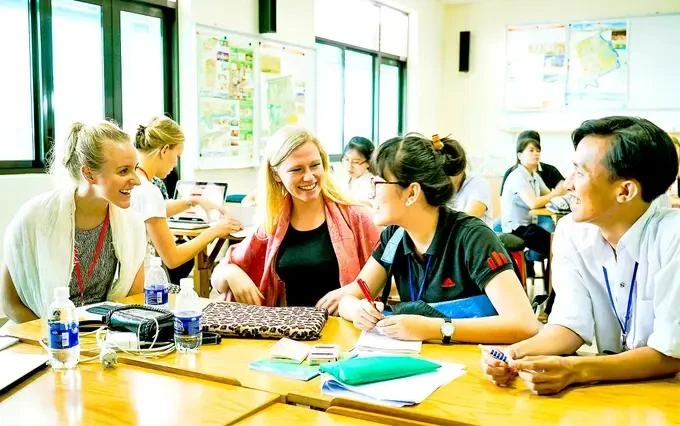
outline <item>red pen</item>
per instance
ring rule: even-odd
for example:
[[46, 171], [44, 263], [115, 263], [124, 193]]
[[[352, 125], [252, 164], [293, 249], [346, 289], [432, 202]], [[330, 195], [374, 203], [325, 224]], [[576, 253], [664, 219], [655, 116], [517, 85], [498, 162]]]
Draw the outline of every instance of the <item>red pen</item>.
[[358, 277], [357, 282], [365, 298], [374, 306], [375, 306], [375, 302], [368, 287], [366, 283], [363, 279], [359, 278]]

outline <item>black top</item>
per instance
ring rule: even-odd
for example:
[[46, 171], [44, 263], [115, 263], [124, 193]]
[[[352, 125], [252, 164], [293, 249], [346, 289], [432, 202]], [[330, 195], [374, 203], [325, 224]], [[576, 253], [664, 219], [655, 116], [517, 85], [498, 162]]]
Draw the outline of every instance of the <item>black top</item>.
[[[401, 241], [396, 247], [392, 264], [392, 271], [402, 302], [422, 300], [428, 303], [433, 303], [465, 298], [482, 294], [487, 283], [500, 272], [513, 269], [510, 259], [502, 244], [494, 232], [480, 219], [440, 206], [437, 228], [432, 242], [424, 254], [424, 260], [419, 260], [416, 254], [413, 242], [405, 231]], [[388, 241], [399, 228], [395, 226], [388, 226], [381, 234], [380, 243], [373, 253], [373, 258], [389, 271], [390, 264], [382, 258]], [[418, 295], [421, 291], [421, 282], [425, 287], [419, 299]], [[427, 267], [427, 275], [423, 282], [423, 276]], [[409, 280], [409, 265], [411, 278]]]
[[[554, 189], [560, 181], [566, 180], [557, 168], [549, 164], [540, 162], [540, 170], [538, 170], [538, 173], [541, 177], [543, 181], [549, 189]], [[500, 194], [502, 195], [505, 182], [510, 173], [517, 168], [517, 164], [507, 169], [503, 177], [500, 190]]]
[[285, 284], [287, 306], [313, 306], [328, 292], [339, 288], [339, 264], [331, 240], [327, 224], [325, 222], [316, 229], [305, 231], [298, 231], [290, 225], [280, 247], [276, 263], [276, 271]]

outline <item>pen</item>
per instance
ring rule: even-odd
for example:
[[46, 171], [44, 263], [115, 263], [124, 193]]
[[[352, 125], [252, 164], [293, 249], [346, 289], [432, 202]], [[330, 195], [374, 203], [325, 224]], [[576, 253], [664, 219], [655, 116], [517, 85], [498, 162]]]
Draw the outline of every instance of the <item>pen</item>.
[[492, 357], [505, 363], [508, 364], [508, 358], [506, 354], [496, 349], [487, 347], [482, 345], [479, 345], [480, 349], [492, 356]]
[[358, 277], [357, 282], [365, 298], [374, 306], [375, 306], [375, 302], [368, 287], [366, 283], [363, 279], [359, 278]]
[[[479, 346], [481, 350], [487, 353], [494, 358], [503, 362], [509, 365], [509, 359], [507, 355], [501, 351], [493, 348], [490, 348], [480, 344]], [[533, 370], [525, 369], [524, 371], [530, 373], [535, 374], [538, 372]]]

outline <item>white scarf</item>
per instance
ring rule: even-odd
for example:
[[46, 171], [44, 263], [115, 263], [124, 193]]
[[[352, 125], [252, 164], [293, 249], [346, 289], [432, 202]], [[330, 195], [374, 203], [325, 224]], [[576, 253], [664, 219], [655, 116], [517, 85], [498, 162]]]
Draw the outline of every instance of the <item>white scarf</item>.
[[[61, 286], [69, 286], [74, 265], [73, 258], [75, 227], [75, 188], [71, 187], [67, 189], [57, 189], [38, 195], [24, 204], [6, 229], [4, 241], [4, 260], [8, 268], [18, 294], [22, 302], [38, 316], [43, 318], [53, 298], [53, 288]], [[145, 225], [132, 209], [122, 209], [110, 203], [110, 221], [114, 250], [120, 265], [118, 276], [114, 280], [107, 295], [107, 301], [125, 297], [131, 289], [136, 275], [144, 261], [146, 242]]]

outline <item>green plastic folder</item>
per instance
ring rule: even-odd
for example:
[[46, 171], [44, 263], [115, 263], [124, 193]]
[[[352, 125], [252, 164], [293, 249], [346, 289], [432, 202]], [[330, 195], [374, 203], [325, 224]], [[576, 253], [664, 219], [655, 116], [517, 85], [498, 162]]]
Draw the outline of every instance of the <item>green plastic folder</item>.
[[298, 380], [307, 381], [319, 375], [319, 370], [318, 366], [312, 366], [305, 364], [301, 364], [295, 361], [283, 360], [260, 359], [249, 363], [249, 367], [254, 370], [267, 372]]
[[357, 385], [376, 382], [421, 374], [431, 372], [437, 370], [441, 365], [421, 358], [402, 356], [376, 356], [374, 357], [360, 357], [328, 364], [320, 366], [319, 371], [326, 373], [331, 375], [344, 384], [353, 385]]

